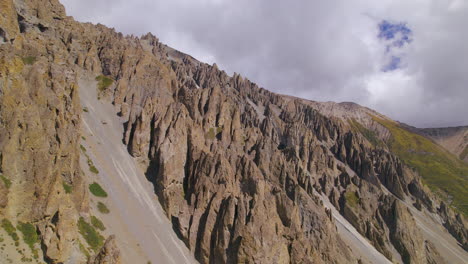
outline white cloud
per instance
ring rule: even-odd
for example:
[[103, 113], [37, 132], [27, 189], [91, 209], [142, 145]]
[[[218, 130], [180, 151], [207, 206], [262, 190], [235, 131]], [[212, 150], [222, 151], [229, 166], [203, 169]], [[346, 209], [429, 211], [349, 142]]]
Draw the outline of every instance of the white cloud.
[[[373, 108], [395, 119], [418, 126], [468, 125], [468, 110], [466, 104], [468, 97], [468, 39], [468, 6], [464, 0], [393, 0], [321, 1], [239, 0], [235, 1], [219, 0], [135, 0], [131, 1], [113, 0], [62, 0], [70, 14], [82, 21], [100, 22], [124, 32], [139, 35], [151, 31], [167, 44], [190, 54], [199, 59], [210, 63], [215, 62], [228, 72], [238, 72], [268, 89], [281, 93], [299, 96], [314, 100], [353, 101]], [[383, 19], [396, 22], [406, 22], [413, 33], [413, 42], [394, 53], [402, 58], [403, 69], [384, 73], [380, 71], [390, 58], [385, 53], [385, 44], [377, 38], [378, 30], [377, 26]]]

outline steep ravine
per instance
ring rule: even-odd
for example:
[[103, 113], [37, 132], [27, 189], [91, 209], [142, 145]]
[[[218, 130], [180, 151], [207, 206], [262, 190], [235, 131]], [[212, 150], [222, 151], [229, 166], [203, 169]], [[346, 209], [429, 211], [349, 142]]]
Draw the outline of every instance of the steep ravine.
[[[38, 231], [43, 259], [49, 263], [78, 262], [85, 259], [79, 248], [80, 237], [77, 226], [81, 217], [88, 222], [92, 215], [99, 215], [108, 229], [102, 233], [110, 238], [103, 248], [92, 252], [94, 263], [119, 263], [116, 245], [120, 248], [123, 263], [146, 260], [179, 263], [198, 261], [202, 263], [357, 263], [366, 247], [365, 238], [375, 249], [370, 257], [360, 259], [366, 264], [385, 257], [392, 261], [408, 263], [462, 263], [468, 256], [447, 230], [466, 248], [467, 235], [465, 219], [445, 205], [424, 186], [419, 175], [409, 168], [384, 145], [376, 145], [342, 115], [327, 114], [326, 105], [272, 93], [237, 75], [229, 76], [214, 65], [207, 65], [162, 44], [151, 34], [138, 38], [123, 35], [101, 25], [81, 24], [66, 16], [62, 6], [55, 0], [1, 0], [0, 32], [2, 37], [0, 48], [0, 172], [12, 182], [0, 181], [0, 215], [14, 223], [30, 222]], [[376, 128], [382, 141], [389, 138], [388, 131], [371, 122], [364, 109], [356, 119], [362, 126]], [[106, 199], [88, 195], [88, 183], [99, 182], [109, 193]], [[101, 216], [96, 210], [97, 201], [105, 201], [112, 212]], [[434, 241], [431, 231], [441, 236], [447, 244]], [[364, 249], [349, 244], [354, 238], [361, 241]], [[327, 209], [323, 202], [334, 206], [336, 210]], [[355, 230], [343, 230], [349, 223]], [[96, 170], [90, 169], [89, 158]]]
[[[105, 224], [109, 234], [115, 234], [122, 256], [122, 263], [146, 263], [150, 261], [154, 263], [195, 263], [193, 257], [182, 242], [175, 235], [170, 224], [158, 202], [150, 183], [146, 179], [144, 172], [130, 155], [122, 141], [123, 125], [114, 109], [110, 103], [98, 100], [97, 85], [93, 75], [82, 73], [79, 81], [82, 106], [88, 111], [83, 114], [82, 142], [88, 156], [99, 171], [97, 175], [90, 172], [84, 154], [81, 164], [88, 177], [89, 184], [97, 180], [108, 193], [109, 198], [101, 198], [93, 197], [92, 205], [94, 214], [99, 215]], [[104, 202], [111, 211], [107, 214], [103, 214], [94, 208], [97, 202]]]

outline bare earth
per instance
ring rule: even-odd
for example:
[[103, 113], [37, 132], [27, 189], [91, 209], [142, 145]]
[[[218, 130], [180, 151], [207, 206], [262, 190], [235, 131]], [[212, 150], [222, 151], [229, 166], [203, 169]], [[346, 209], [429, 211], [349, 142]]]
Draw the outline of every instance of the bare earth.
[[[183, 243], [176, 236], [154, 193], [152, 184], [147, 179], [135, 160], [129, 155], [125, 146], [122, 142], [123, 124], [119, 119], [112, 105], [106, 101], [97, 99], [96, 84], [94, 80], [83, 78], [80, 82], [80, 94], [82, 106], [87, 108], [89, 112], [83, 112], [83, 118], [82, 131], [86, 138], [82, 143], [99, 171], [99, 175], [95, 176], [90, 172], [84, 156], [81, 163], [84, 171], [91, 179], [100, 183], [110, 196], [106, 198], [92, 197], [93, 214], [102, 219], [106, 225], [106, 235], [116, 234], [118, 245], [121, 251], [123, 263], [172, 263], [196, 263], [191, 253]], [[112, 212], [107, 215], [100, 214], [96, 209], [97, 200], [104, 202]]]
[[327, 197], [323, 195], [319, 195], [323, 202], [325, 207], [331, 209], [332, 215], [334, 217], [336, 226], [341, 237], [344, 241], [356, 255], [360, 257], [363, 263], [376, 264], [392, 263], [388, 259], [379, 252], [370, 244], [368, 240], [363, 237], [334, 207], [329, 201]]

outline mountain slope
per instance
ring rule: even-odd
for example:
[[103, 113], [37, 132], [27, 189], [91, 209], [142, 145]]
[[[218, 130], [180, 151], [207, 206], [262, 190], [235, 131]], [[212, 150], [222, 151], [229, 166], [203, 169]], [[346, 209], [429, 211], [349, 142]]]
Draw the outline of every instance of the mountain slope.
[[[193, 256], [172, 230], [171, 225], [159, 204], [153, 190], [145, 177], [144, 172], [128, 153], [125, 146], [122, 142], [121, 136], [123, 131], [123, 125], [111, 104], [103, 101], [98, 100], [98, 83], [91, 74], [86, 80], [84, 73], [78, 82], [80, 89], [80, 98], [83, 108], [88, 110], [82, 116], [83, 125], [81, 134], [85, 137], [81, 141], [86, 151], [82, 156], [82, 168], [86, 175], [89, 183], [99, 182], [110, 196], [104, 199], [96, 197], [91, 200], [93, 214], [99, 216], [105, 224], [108, 236], [115, 232], [117, 243], [120, 247], [123, 263], [146, 263], [150, 260], [156, 263], [156, 259], [159, 263], [195, 263]], [[105, 203], [111, 212], [107, 214], [100, 213], [96, 205], [99, 201]], [[89, 171], [86, 160], [88, 156], [99, 172], [97, 175]]]
[[435, 191], [441, 191], [442, 196], [448, 196], [445, 200], [453, 204], [453, 206], [466, 215], [468, 214], [468, 165], [459, 160], [459, 159], [430, 140], [421, 136], [414, 134], [395, 123], [377, 119], [376, 121], [383, 125], [392, 132], [392, 139], [389, 143], [391, 150], [403, 160], [411, 167], [417, 170], [429, 187]]
[[[59, 60], [61, 50], [54, 49], [54, 45], [60, 45], [60, 40], [52, 38], [33, 38], [34, 34], [25, 32], [28, 27], [39, 29], [46, 23], [53, 23], [53, 19], [65, 19], [64, 8], [59, 3], [47, 2], [36, 7], [39, 17], [29, 24], [25, 21], [32, 2], [17, 3], [1, 0], [0, 44], [0, 173], [3, 180], [0, 184], [0, 215], [16, 224], [18, 222], [34, 226], [40, 234], [42, 251], [36, 243], [30, 245], [38, 253], [32, 254], [36, 258], [43, 258], [49, 261], [62, 261], [69, 256], [72, 249], [72, 243], [77, 237], [76, 229], [78, 212], [83, 211], [88, 207], [83, 176], [79, 169], [79, 148], [78, 144], [80, 116], [78, 89], [73, 75], [67, 75], [71, 67], [54, 63], [48, 52], [57, 52], [55, 60]], [[65, 184], [74, 190], [71, 194], [65, 191]], [[20, 8], [23, 12], [18, 14]]]
[[[369, 109], [352, 104], [318, 103], [272, 93], [237, 75], [229, 76], [214, 65], [207, 65], [162, 44], [151, 34], [138, 38], [123, 35], [101, 25], [81, 24], [64, 15], [63, 7], [55, 0], [33, 1], [2, 0], [1, 30], [1, 121], [0, 134], [1, 172], [13, 182], [0, 181], [1, 216], [19, 227], [19, 221], [31, 223], [38, 231], [38, 239], [44, 247], [35, 246], [47, 263], [84, 262], [86, 247], [92, 263], [103, 263], [106, 258], [118, 263], [118, 253], [113, 244], [121, 248], [124, 261], [141, 252], [141, 260], [191, 261], [187, 250], [201, 263], [343, 263], [372, 262], [383, 258], [402, 263], [463, 263], [467, 256], [449, 232], [466, 248], [467, 238], [464, 216], [456, 213], [422, 184], [426, 180], [413, 170], [391, 142], [397, 133], [380, 122], [394, 122]], [[97, 202], [109, 204], [110, 216], [101, 216], [107, 229], [101, 234], [111, 235], [106, 243], [88, 226], [99, 213]], [[153, 183], [154, 191], [171, 225], [154, 226], [160, 216], [156, 202], [151, 198], [149, 181]], [[85, 186], [95, 181], [103, 185], [108, 195], [91, 188], [92, 197]], [[23, 204], [36, 214], [19, 214], [18, 204]], [[162, 244], [171, 248], [158, 247], [159, 253], [150, 253], [152, 246]], [[17, 156], [17, 149], [26, 149], [27, 156]], [[145, 218], [146, 225], [135, 227], [139, 218]], [[123, 154], [123, 147], [133, 156], [133, 160]], [[176, 234], [188, 249], [173, 239]], [[27, 164], [32, 171], [18, 169]], [[35, 205], [49, 205], [47, 211]], [[132, 214], [123, 216], [127, 206]], [[373, 257], [364, 256], [367, 249]], [[135, 248], [136, 241], [144, 246]]]
[[[468, 202], [467, 198], [468, 170], [468, 165], [462, 162], [455, 154], [460, 154], [464, 146], [463, 135], [467, 132], [465, 127], [454, 128], [420, 129], [396, 122], [370, 109], [351, 103], [331, 103], [309, 102], [315, 109], [331, 117], [337, 117], [344, 120], [350, 124], [352, 130], [360, 134], [374, 147], [387, 149], [399, 157], [408, 166], [416, 171], [433, 191], [437, 192], [442, 199], [466, 215]], [[443, 143], [443, 142], [451, 142], [451, 146]], [[450, 149], [455, 150], [455, 145], [458, 150], [454, 153]]]
[[433, 140], [445, 148], [453, 154], [468, 163], [468, 126], [457, 127], [437, 128], [430, 128], [420, 129], [407, 126], [410, 130], [429, 138]]

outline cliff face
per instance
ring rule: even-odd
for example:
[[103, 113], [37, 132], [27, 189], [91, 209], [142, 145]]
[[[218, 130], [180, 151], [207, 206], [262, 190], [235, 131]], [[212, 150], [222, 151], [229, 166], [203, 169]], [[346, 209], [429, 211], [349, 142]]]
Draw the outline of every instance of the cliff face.
[[[332, 213], [322, 205], [326, 196], [343, 216], [387, 258], [406, 263], [443, 263], [437, 247], [423, 234], [412, 213], [413, 203], [421, 210], [440, 214], [447, 228], [466, 247], [467, 235], [463, 216], [454, 213], [422, 185], [420, 177], [393, 154], [384, 142], [391, 137], [391, 132], [373, 120], [366, 110], [360, 110], [356, 123], [350, 123], [348, 117], [326, 105], [274, 94], [237, 75], [231, 77], [216, 67], [201, 63], [162, 44], [151, 33], [141, 38], [127, 37], [101, 25], [81, 24], [66, 16], [61, 5], [54, 0], [34, 1], [1, 0], [0, 34], [3, 42], [0, 46], [0, 172], [13, 182], [9, 188], [0, 181], [0, 216], [17, 221], [33, 223], [39, 231], [45, 258], [52, 263], [62, 262], [70, 256], [71, 244], [77, 237], [76, 224], [79, 215], [88, 212], [88, 200], [78, 162], [80, 115], [78, 78], [82, 75], [103, 75], [113, 80], [113, 84], [100, 86], [99, 95], [102, 100], [111, 102], [122, 119], [126, 120], [122, 138], [129, 151], [143, 166], [176, 233], [201, 263], [357, 263], [358, 257], [348, 247], [337, 230]], [[91, 261], [103, 263], [114, 255], [113, 242], [111, 238]], [[361, 127], [379, 132], [374, 141]], [[64, 183], [73, 187], [73, 192], [65, 193]]]
[[[2, 18], [0, 26], [4, 42], [0, 46], [0, 172], [7, 181], [0, 182], [1, 216], [19, 222], [30, 223], [36, 226], [42, 240], [44, 258], [56, 262], [64, 261], [70, 254], [72, 242], [76, 237], [76, 228], [77, 212], [86, 210], [87, 202], [78, 162], [79, 155], [77, 143], [79, 138], [80, 110], [78, 89], [72, 69], [62, 62], [65, 50], [59, 48], [61, 41], [53, 37], [44, 36], [49, 24], [66, 17], [62, 5], [53, 6], [49, 1], [44, 3], [1, 1]], [[63, 188], [64, 184], [71, 186], [74, 191], [68, 195]]]
[[[424, 263], [439, 259], [437, 251], [430, 242], [423, 237], [404, 201], [408, 199], [432, 212], [437, 208], [429, 191], [421, 185], [419, 176], [410, 170], [383, 145], [377, 149], [344, 120], [331, 115], [327, 118], [305, 101], [273, 94], [238, 76], [229, 77], [215, 66], [205, 65], [162, 45], [150, 34], [138, 41], [142, 49], [152, 53], [158, 62], [141, 59], [136, 65], [127, 64], [125, 50], [111, 46], [101, 59], [105, 61], [124, 61], [121, 68], [104, 68], [105, 73], [120, 81], [108, 93], [122, 116], [127, 120], [124, 140], [131, 154], [148, 166], [147, 175], [155, 185], [155, 190], [175, 229], [200, 262], [252, 262], [256, 259], [277, 262], [348, 262], [353, 262], [346, 251], [340, 250], [342, 242], [332, 229], [333, 221], [313, 191], [324, 193], [341, 213], [389, 259], [401, 259], [406, 263]], [[148, 83], [147, 72], [140, 69], [151, 69], [159, 78]], [[372, 121], [379, 128], [388, 135], [389, 131]], [[455, 224], [464, 230], [464, 220]], [[151, 89], [157, 84], [162, 90]], [[378, 137], [385, 140], [385, 133]], [[466, 241], [463, 234], [459, 241]]]

